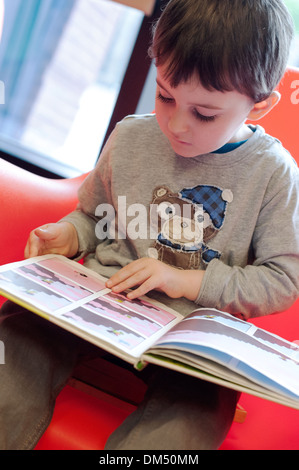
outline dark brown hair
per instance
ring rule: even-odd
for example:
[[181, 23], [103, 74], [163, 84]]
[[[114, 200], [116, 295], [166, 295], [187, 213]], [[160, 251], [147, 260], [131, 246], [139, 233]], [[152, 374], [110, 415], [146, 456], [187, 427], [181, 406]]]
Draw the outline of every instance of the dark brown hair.
[[154, 59], [157, 66], [166, 65], [166, 77], [174, 87], [197, 74], [201, 83], [205, 88], [226, 91], [236, 90], [252, 98], [254, 102], [260, 102], [267, 98], [278, 84], [284, 73], [289, 55], [290, 46], [294, 33], [293, 21], [282, 0], [170, 0], [154, 28], [152, 45], [150, 49], [150, 56]]

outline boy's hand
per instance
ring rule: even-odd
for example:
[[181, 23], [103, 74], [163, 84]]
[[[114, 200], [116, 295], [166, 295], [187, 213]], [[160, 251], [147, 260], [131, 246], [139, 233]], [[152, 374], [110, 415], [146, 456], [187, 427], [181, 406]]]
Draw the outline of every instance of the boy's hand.
[[76, 229], [73, 225], [67, 222], [63, 222], [59, 223], [47, 224], [37, 228], [30, 233], [25, 249], [24, 255], [26, 259], [35, 256], [50, 254], [59, 254], [68, 257], [73, 257], [78, 251], [78, 241]]
[[177, 298], [184, 297], [194, 302], [198, 295], [202, 280], [204, 275], [204, 271], [196, 270], [181, 270], [154, 259], [148, 258], [141, 258], [129, 264], [116, 273], [107, 281], [106, 286], [116, 292], [121, 292], [133, 287], [140, 286], [128, 294], [128, 298], [133, 299], [141, 296], [152, 290], [158, 290], [163, 292], [171, 298]]

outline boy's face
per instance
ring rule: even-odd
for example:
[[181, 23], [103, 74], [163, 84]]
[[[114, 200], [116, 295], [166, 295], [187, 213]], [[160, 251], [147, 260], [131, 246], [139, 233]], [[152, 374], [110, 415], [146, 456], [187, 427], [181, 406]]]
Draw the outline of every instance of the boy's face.
[[168, 139], [174, 151], [181, 156], [188, 158], [203, 154], [209, 153], [218, 149], [228, 142], [238, 142], [248, 138], [248, 127], [243, 124], [254, 105], [250, 98], [235, 91], [230, 92], [210, 91], [204, 88], [196, 77], [186, 83], [182, 83], [175, 88], [170, 87], [169, 81], [164, 78], [163, 67], [157, 67], [157, 89], [155, 110], [158, 123], [162, 131]]

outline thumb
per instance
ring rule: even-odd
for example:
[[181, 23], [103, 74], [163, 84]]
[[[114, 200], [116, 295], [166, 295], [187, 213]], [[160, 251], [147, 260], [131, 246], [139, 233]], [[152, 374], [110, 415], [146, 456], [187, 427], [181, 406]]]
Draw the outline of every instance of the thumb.
[[28, 258], [48, 253], [48, 247], [47, 247], [49, 243], [53, 243], [52, 240], [55, 240], [59, 235], [59, 231], [56, 226], [56, 224], [48, 224], [39, 227], [33, 230], [30, 234], [26, 244], [24, 252], [25, 258]]
[[47, 224], [49, 225], [41, 226], [34, 230], [34, 234], [39, 238], [46, 241], [47, 240], [51, 240], [57, 237], [58, 233], [58, 231], [56, 225], [57, 224]]

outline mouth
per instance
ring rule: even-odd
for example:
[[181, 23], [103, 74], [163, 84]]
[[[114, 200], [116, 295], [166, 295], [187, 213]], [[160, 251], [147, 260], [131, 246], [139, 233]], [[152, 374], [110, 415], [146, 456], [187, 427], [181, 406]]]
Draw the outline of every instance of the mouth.
[[190, 146], [191, 145], [190, 143], [180, 139], [172, 135], [170, 139], [177, 144], [186, 146]]

